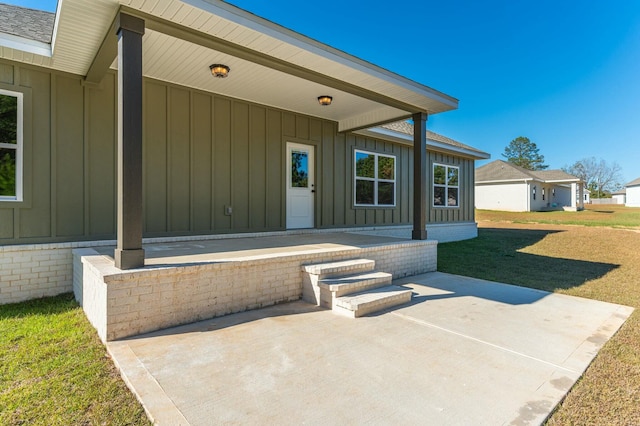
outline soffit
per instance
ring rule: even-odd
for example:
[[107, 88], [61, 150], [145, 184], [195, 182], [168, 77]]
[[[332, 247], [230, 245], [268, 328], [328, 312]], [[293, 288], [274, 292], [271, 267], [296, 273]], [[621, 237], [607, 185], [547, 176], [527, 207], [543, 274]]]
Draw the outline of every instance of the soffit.
[[[80, 75], [86, 74], [121, 5], [129, 12], [141, 14], [177, 25], [199, 36], [214, 37], [232, 45], [241, 47], [316, 74], [320, 73], [348, 84], [348, 88], [335, 84], [321, 84], [296, 75], [256, 63], [247, 58], [239, 58], [202, 45], [148, 29], [143, 39], [143, 74], [147, 76], [178, 84], [323, 118], [337, 121], [341, 130], [364, 127], [379, 123], [403, 118], [414, 112], [425, 111], [432, 114], [457, 108], [458, 100], [346, 54], [220, 1], [214, 0], [60, 0], [54, 29], [53, 56], [49, 58], [4, 47], [0, 48], [0, 55], [9, 59], [30, 63]], [[214, 79], [207, 68], [212, 63], [225, 63], [231, 67], [230, 77], [224, 79]], [[335, 101], [328, 107], [321, 107], [317, 102], [318, 95], [332, 95]], [[369, 93], [381, 94], [381, 100], [355, 94], [349, 87], [361, 88]], [[388, 100], [398, 100], [402, 108], [395, 104], [390, 106]], [[117, 68], [117, 60], [111, 66]]]

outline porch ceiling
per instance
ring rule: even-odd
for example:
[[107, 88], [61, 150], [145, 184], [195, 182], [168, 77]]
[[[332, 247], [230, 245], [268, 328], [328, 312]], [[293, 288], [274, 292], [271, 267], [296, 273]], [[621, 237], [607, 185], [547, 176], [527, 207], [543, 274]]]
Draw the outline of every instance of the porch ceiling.
[[[143, 72], [146, 76], [202, 90], [336, 121], [341, 131], [362, 128], [407, 117], [416, 112], [437, 113], [457, 108], [457, 100], [449, 96], [306, 37], [219, 0], [59, 0], [51, 57], [23, 51], [6, 46], [0, 48], [0, 56], [85, 76], [89, 73], [100, 76], [99, 61], [106, 61], [105, 66], [118, 67], [112, 56], [116, 38], [109, 32], [118, 9], [145, 19], [147, 28], [143, 41]], [[230, 76], [224, 80], [211, 77], [208, 66], [213, 63], [223, 63], [231, 67]], [[333, 95], [334, 103], [326, 108], [316, 102], [319, 95]]]

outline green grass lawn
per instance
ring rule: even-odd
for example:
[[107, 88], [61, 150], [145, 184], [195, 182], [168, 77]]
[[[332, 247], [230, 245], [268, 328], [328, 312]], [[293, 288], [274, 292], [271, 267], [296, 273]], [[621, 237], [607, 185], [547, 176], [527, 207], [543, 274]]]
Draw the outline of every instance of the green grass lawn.
[[[631, 306], [637, 309], [614, 337], [605, 345], [589, 368], [548, 421], [549, 425], [640, 425], [640, 209], [629, 209], [619, 206], [596, 206], [584, 212], [553, 212], [553, 222], [538, 223], [539, 213], [523, 213], [519, 214], [478, 211], [477, 218], [481, 226], [477, 239], [438, 245], [438, 270], [445, 272], [518, 285]], [[588, 226], [572, 226], [587, 218], [604, 214], [612, 220], [597, 227], [592, 223], [582, 223]], [[612, 213], [598, 212], [603, 207]], [[613, 229], [621, 226], [638, 229]]]
[[82, 310], [73, 299], [71, 294], [21, 303], [0, 306], [0, 425], [149, 425], [148, 421], [141, 406], [123, 382], [93, 328], [88, 322]]
[[557, 211], [541, 212], [509, 212], [482, 210], [477, 210], [477, 221], [507, 221], [515, 223], [525, 223], [566, 224], [598, 227], [635, 228], [640, 228], [640, 208], [631, 208], [620, 205], [599, 205], [587, 204], [584, 211], [574, 212]]

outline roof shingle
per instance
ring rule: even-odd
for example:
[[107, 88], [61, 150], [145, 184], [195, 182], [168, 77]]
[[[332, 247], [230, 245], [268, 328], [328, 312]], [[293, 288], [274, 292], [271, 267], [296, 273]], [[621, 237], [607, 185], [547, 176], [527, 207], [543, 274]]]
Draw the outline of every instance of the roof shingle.
[[[427, 139], [438, 142], [458, 148], [459, 148], [485, 155], [486, 153], [468, 145], [466, 145], [454, 140], [431, 131], [427, 130]], [[414, 132], [414, 128], [413, 124], [407, 121], [400, 121], [396, 122], [390, 123], [379, 126], [385, 129], [409, 135], [413, 136]]]
[[578, 181], [578, 178], [561, 170], [553, 170], [531, 171], [502, 160], [496, 160], [475, 169], [475, 178], [476, 182], [502, 181], [533, 179], [544, 182], [553, 181]]
[[640, 185], [640, 178], [638, 178], [626, 184], [625, 187], [635, 186]]
[[51, 43], [55, 18], [54, 13], [11, 5], [0, 3], [0, 32], [45, 43]]

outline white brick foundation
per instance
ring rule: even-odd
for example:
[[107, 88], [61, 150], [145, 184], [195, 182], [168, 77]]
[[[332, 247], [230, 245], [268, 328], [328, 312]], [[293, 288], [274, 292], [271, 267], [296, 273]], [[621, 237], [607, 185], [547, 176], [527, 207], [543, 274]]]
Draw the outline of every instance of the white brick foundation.
[[56, 245], [36, 245], [32, 246], [16, 246], [0, 247], [0, 304], [13, 303], [47, 296], [51, 296], [71, 291], [72, 283], [71, 247], [56, 247]]
[[[427, 235], [430, 240], [436, 240], [439, 242], [450, 242], [476, 238], [477, 234], [477, 222], [457, 222], [455, 223], [449, 223], [427, 224]], [[402, 238], [411, 238], [412, 230], [412, 226], [389, 226], [387, 227], [378, 227], [356, 232], [357, 234], [382, 236]]]
[[85, 242], [0, 246], [0, 305], [60, 294], [72, 291], [72, 276], [73, 272], [72, 255], [72, 250], [81, 247], [105, 245], [109, 245], [113, 242], [105, 241]]
[[267, 257], [226, 262], [176, 265], [171, 267], [148, 267], [137, 270], [122, 271], [115, 268], [112, 260], [90, 249], [74, 250], [74, 293], [103, 341], [108, 341], [181, 324], [299, 299], [302, 294], [302, 265], [356, 258], [364, 258], [376, 260], [376, 269], [391, 273], [396, 278], [437, 270], [437, 241], [424, 241], [412, 241], [361, 248], [342, 248], [314, 253], [280, 253]]
[[429, 239], [434, 239], [441, 243], [448, 242], [458, 241], [475, 238], [478, 236], [477, 226], [477, 222], [462, 222], [458, 223], [427, 224], [427, 235]]

